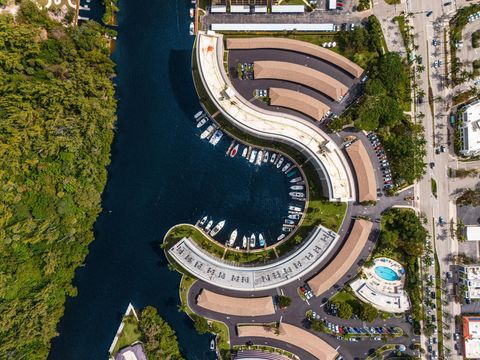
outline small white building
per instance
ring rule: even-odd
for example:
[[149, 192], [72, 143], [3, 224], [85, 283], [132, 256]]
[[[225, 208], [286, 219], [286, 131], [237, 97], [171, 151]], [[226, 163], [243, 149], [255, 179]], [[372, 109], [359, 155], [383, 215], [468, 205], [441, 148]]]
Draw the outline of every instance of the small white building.
[[337, 1], [335, 0], [328, 0], [328, 9], [331, 10], [335, 10], [337, 6], [336, 5]]
[[271, 10], [272, 13], [304, 13], [305, 9], [305, 5], [272, 5]]
[[468, 225], [466, 226], [465, 227], [465, 236], [467, 241], [480, 241], [480, 226], [474, 225]]
[[480, 154], [480, 101], [476, 101], [465, 108], [462, 117], [462, 123], [460, 127], [462, 143], [462, 148], [461, 153], [465, 156], [472, 156]]
[[267, 13], [267, 6], [265, 5], [255, 5], [254, 9], [254, 13]]
[[250, 6], [248, 5], [231, 5], [230, 8], [230, 12], [233, 13], [250, 13]]
[[212, 13], [226, 13], [227, 11], [226, 5], [212, 5], [210, 11]]
[[459, 268], [460, 279], [460, 283], [464, 288], [464, 297], [469, 300], [476, 299], [480, 299], [480, 265], [460, 265]]

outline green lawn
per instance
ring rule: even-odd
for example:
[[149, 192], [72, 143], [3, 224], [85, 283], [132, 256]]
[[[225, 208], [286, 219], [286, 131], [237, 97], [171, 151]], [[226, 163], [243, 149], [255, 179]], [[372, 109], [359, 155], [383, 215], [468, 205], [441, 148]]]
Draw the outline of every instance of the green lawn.
[[129, 315], [124, 317], [123, 321], [125, 325], [124, 326], [119, 338], [113, 351], [112, 354], [116, 354], [120, 350], [125, 347], [130, 345], [135, 342], [141, 340], [141, 333], [136, 319], [133, 315]]

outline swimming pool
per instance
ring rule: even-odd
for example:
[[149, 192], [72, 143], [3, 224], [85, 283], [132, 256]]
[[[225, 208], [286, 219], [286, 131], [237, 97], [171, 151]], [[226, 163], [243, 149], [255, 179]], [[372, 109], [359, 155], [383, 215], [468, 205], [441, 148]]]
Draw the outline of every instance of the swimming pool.
[[388, 267], [384, 266], [376, 266], [374, 270], [377, 275], [383, 279], [388, 281], [392, 281], [399, 280], [400, 278], [395, 271]]

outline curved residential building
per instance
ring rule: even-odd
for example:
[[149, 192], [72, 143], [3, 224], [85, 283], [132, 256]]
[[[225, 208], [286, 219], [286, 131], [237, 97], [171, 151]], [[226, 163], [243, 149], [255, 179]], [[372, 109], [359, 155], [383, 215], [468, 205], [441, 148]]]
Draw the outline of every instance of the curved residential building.
[[322, 102], [312, 97], [301, 92], [283, 88], [270, 88], [269, 91], [270, 105], [292, 109], [308, 116], [318, 121], [325, 117], [330, 110], [330, 108]]
[[226, 40], [227, 49], [231, 50], [240, 49], [272, 49], [287, 50], [297, 52], [324, 60], [340, 68], [349, 73], [356, 78], [360, 77], [363, 72], [362, 68], [353, 62], [341, 55], [332, 51], [310, 43], [292, 39], [273, 37], [258, 37], [254, 38], [230, 38]]
[[371, 201], [377, 201], [377, 186], [374, 169], [370, 158], [366, 149], [361, 140], [357, 140], [350, 146], [346, 150], [352, 162], [356, 175], [358, 187], [358, 202]]
[[254, 61], [254, 79], [270, 79], [281, 80], [295, 83], [306, 86], [326, 95], [332, 99], [338, 101], [348, 92], [348, 87], [343, 84], [339, 81], [324, 73], [308, 67], [292, 63], [279, 61]]
[[240, 96], [232, 85], [225, 72], [223, 61], [224, 52], [222, 35], [209, 31], [208, 34], [200, 31], [197, 38], [196, 54], [198, 69], [203, 85], [210, 98], [219, 110], [232, 124], [246, 132], [258, 137], [270, 140], [282, 142], [294, 147], [306, 155], [307, 159], [313, 163], [320, 176], [326, 196], [332, 201], [349, 201], [355, 198], [355, 188], [349, 166], [343, 154], [335, 143], [334, 144], [323, 131], [308, 121], [289, 114], [284, 114], [259, 108]]

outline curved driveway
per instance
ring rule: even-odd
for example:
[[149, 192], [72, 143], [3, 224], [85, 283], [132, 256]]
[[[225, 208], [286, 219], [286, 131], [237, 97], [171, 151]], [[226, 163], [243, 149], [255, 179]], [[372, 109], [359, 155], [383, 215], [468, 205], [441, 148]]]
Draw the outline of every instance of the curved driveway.
[[338, 146], [321, 130], [309, 122], [296, 116], [264, 110], [253, 105], [236, 92], [226, 75], [223, 65], [223, 36], [217, 34], [198, 32], [196, 52], [199, 72], [204, 86], [210, 97], [217, 107], [228, 120], [243, 130], [256, 136], [268, 139], [274, 139], [291, 145], [303, 152], [314, 164], [317, 171], [323, 175], [323, 181], [327, 184], [328, 196], [331, 201], [349, 201], [355, 199], [355, 189], [351, 172], [347, 161]]

